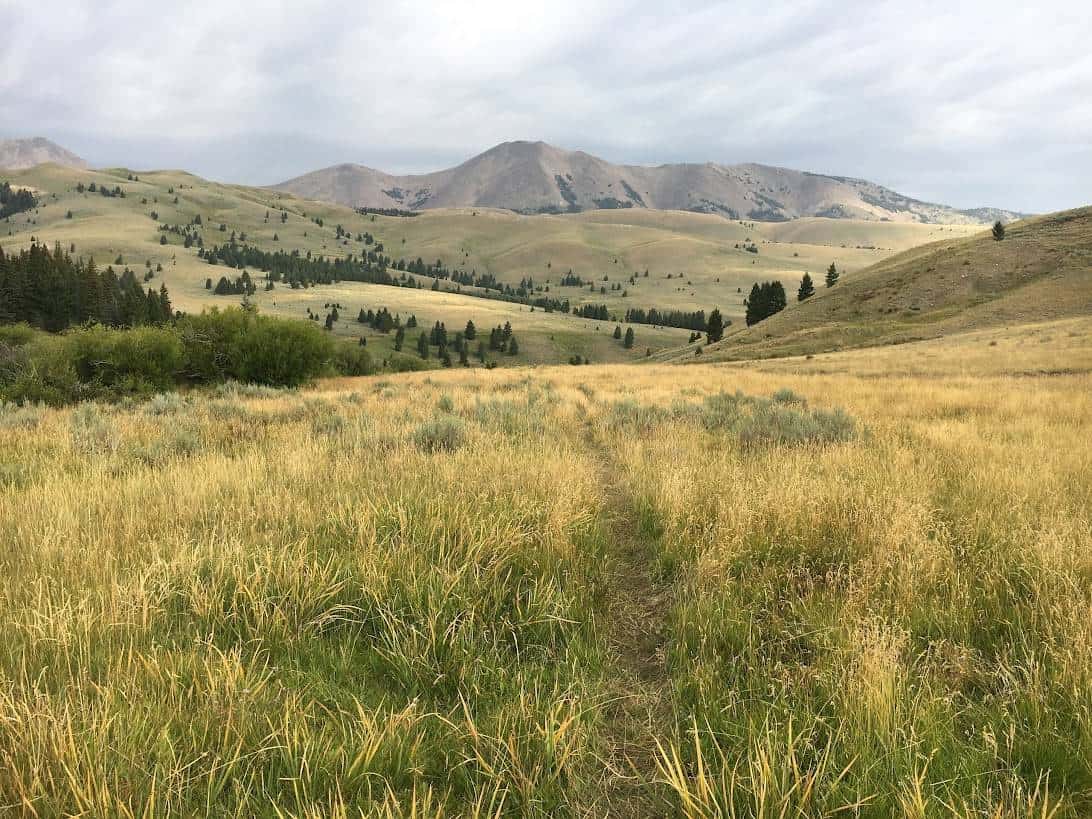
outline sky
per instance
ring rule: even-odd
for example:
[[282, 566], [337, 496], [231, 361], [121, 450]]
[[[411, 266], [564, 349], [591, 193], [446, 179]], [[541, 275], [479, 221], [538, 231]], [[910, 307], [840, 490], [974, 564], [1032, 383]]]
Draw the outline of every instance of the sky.
[[868, 179], [917, 198], [963, 207], [990, 205], [1036, 213], [1092, 203], [1092, 15], [1085, 0], [1059, 0], [1043, 10], [1021, 1], [871, 2], [865, 0], [733, 3], [648, 0], [553, 0], [542, 2], [353, 0], [153, 3], [124, 0], [0, 0], [0, 137], [46, 136], [101, 167], [181, 168], [221, 181], [268, 185], [330, 164], [355, 162], [395, 173], [424, 172], [452, 166], [507, 139], [541, 140], [622, 163], [755, 162]]

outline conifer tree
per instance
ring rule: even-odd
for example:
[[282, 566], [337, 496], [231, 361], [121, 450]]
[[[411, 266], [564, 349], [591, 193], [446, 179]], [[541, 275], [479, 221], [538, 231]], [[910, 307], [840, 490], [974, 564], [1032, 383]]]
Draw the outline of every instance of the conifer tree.
[[627, 328], [624, 338], [623, 345], [625, 349], [631, 349], [634, 345], [634, 341], [635, 335], [632, 327]]
[[418, 351], [422, 359], [428, 359], [429, 355], [429, 340], [427, 335], [422, 332], [419, 336], [417, 344]]
[[405, 329], [400, 326], [395, 333], [394, 346], [395, 351], [401, 351], [404, 343], [405, 333]]
[[839, 281], [839, 273], [834, 262], [832, 262], [827, 270], [825, 279], [826, 287], [832, 287]]
[[1003, 224], [999, 219], [994, 224], [992, 230], [992, 235], [995, 241], [1002, 241], [1005, 237], [1005, 228]]
[[814, 285], [809, 273], [805, 272], [800, 284], [797, 299], [801, 302], [812, 296], [815, 292]]
[[722, 316], [719, 310], [715, 308], [710, 314], [706, 328], [707, 342], [714, 343], [721, 340], [723, 336], [724, 324]]

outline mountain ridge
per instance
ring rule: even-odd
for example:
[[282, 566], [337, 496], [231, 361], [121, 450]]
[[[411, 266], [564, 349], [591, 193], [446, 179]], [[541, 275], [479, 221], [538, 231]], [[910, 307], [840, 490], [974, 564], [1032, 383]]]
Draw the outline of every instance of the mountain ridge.
[[50, 162], [67, 167], [88, 168], [88, 162], [70, 151], [43, 137], [0, 139], [0, 169], [9, 170], [21, 170]]
[[968, 224], [1015, 221], [1027, 214], [999, 208], [960, 209], [916, 199], [866, 180], [750, 163], [727, 165], [716, 163], [668, 163], [652, 166], [614, 164], [583, 151], [569, 151], [542, 142], [516, 141], [501, 143], [453, 167], [429, 173], [395, 175], [364, 165], [342, 163], [305, 174], [270, 187], [306, 198], [353, 206], [418, 210], [446, 207], [495, 207], [522, 213], [559, 213], [632, 207], [714, 213], [737, 220], [782, 221], [811, 216], [931, 223]]

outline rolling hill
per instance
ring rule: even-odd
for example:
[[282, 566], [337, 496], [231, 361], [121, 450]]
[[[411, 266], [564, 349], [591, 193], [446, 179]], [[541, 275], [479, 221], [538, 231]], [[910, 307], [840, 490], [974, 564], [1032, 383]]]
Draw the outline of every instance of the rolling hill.
[[46, 163], [51, 163], [74, 168], [88, 168], [86, 161], [64, 148], [42, 137], [0, 140], [0, 169], [15, 170], [22, 170]]
[[[527, 216], [497, 209], [432, 209], [412, 218], [360, 214], [344, 206], [307, 201], [267, 189], [219, 184], [179, 171], [85, 170], [48, 164], [0, 175], [0, 179], [38, 191], [40, 206], [0, 222], [0, 245], [9, 253], [28, 246], [33, 238], [51, 245], [56, 242], [100, 263], [151, 271], [150, 287], [165, 283], [177, 308], [196, 312], [207, 306], [237, 303], [237, 297], [215, 295], [205, 288], [206, 278], [217, 280], [230, 270], [209, 265], [168, 226], [185, 226], [208, 246], [228, 241], [233, 231], [252, 247], [333, 258], [362, 252], [361, 235], [370, 234], [396, 258], [439, 260], [458, 274], [488, 274], [515, 288], [527, 277], [546, 295], [580, 305], [603, 305], [621, 322], [629, 308], [688, 311], [719, 309], [738, 324], [744, 295], [754, 281], [774, 277], [793, 283], [809, 269], [814, 277], [832, 261], [850, 274], [892, 254], [939, 238], [966, 236], [976, 227], [815, 218], [779, 223], [740, 223], [716, 215], [645, 209], [601, 210], [572, 214]], [[380, 352], [390, 345], [390, 335], [375, 334], [354, 320], [359, 307], [385, 308], [426, 321], [462, 326], [469, 318], [482, 328], [510, 321], [520, 331], [521, 363], [566, 361], [575, 354], [598, 361], [643, 360], [646, 352], [673, 349], [686, 340], [689, 330], [636, 324], [637, 345], [628, 351], [612, 338], [615, 323], [529, 309], [524, 305], [480, 297], [482, 289], [442, 281], [437, 291], [396, 287], [352, 282], [297, 289], [258, 290], [253, 300], [265, 312], [292, 319], [324, 314], [332, 301], [345, 307], [334, 332], [347, 336], [367, 335]], [[582, 284], [564, 285], [561, 280], [571, 270]], [[126, 197], [100, 195], [119, 186]], [[339, 225], [352, 237], [338, 236]]]
[[320, 170], [284, 182], [273, 187], [309, 199], [334, 202], [355, 207], [396, 208], [416, 210], [455, 207], [494, 207], [525, 213], [557, 213], [604, 209], [642, 208], [701, 212], [754, 221], [784, 221], [807, 216], [904, 222], [967, 224], [1014, 220], [1021, 214], [990, 208], [962, 210], [912, 199], [867, 181], [755, 164], [732, 165], [683, 163], [651, 167], [613, 164], [581, 151], [568, 151], [540, 142], [504, 142], [454, 168], [418, 175], [395, 175], [359, 165], [344, 164]]
[[[749, 328], [738, 329], [704, 350], [701, 360], [733, 360], [808, 354], [935, 338], [966, 331], [1092, 315], [1092, 206], [1019, 221], [1009, 226], [1003, 241], [995, 241], [988, 230], [968, 238], [939, 241], [899, 253], [845, 278], [830, 290], [820, 285], [815, 297], [798, 304], [791, 290], [789, 308]], [[690, 350], [664, 357], [695, 357]]]

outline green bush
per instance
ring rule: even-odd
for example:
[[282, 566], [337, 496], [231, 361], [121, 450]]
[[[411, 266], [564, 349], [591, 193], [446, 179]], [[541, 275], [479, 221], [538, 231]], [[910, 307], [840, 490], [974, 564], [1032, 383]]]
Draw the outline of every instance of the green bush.
[[243, 334], [237, 339], [234, 347], [236, 370], [233, 374], [240, 381], [277, 386], [298, 386], [318, 376], [334, 355], [334, 342], [324, 332], [307, 322], [254, 316]]
[[366, 348], [351, 344], [338, 344], [333, 361], [333, 369], [337, 374], [345, 376], [364, 376], [374, 374], [376, 370], [371, 357]]
[[168, 389], [176, 384], [184, 362], [184, 347], [177, 331], [170, 327], [144, 326], [128, 329], [116, 329], [94, 326], [72, 332], [64, 336], [65, 346], [81, 383], [90, 386], [93, 393], [104, 392], [107, 398], [127, 394], [147, 394]]
[[178, 325], [186, 355], [184, 374], [189, 380], [199, 383], [216, 383], [231, 379], [243, 382], [279, 386], [297, 386], [317, 377], [334, 357], [335, 345], [328, 335], [306, 322], [272, 318], [236, 308], [221, 311], [217, 309], [208, 310], [197, 316], [188, 316], [179, 321]]
[[397, 373], [404, 372], [415, 372], [431, 369], [428, 362], [418, 357], [401, 354], [392, 354], [387, 361], [386, 368], [391, 372]]

